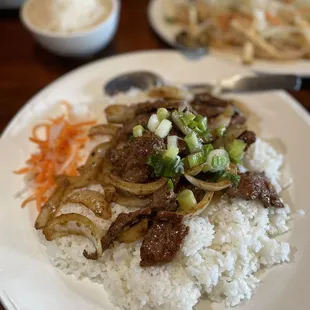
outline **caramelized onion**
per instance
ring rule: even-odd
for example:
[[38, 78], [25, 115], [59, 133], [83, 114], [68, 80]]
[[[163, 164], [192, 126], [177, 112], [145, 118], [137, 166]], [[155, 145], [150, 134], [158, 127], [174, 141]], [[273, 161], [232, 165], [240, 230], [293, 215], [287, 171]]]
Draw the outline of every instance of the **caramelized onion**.
[[95, 126], [91, 127], [91, 128], [88, 135], [91, 137], [91, 136], [102, 135], [115, 136], [120, 129], [121, 127], [110, 124], [102, 124]]
[[63, 202], [66, 203], [77, 203], [82, 204], [89, 209], [94, 212], [95, 215], [104, 219], [109, 219], [112, 215], [111, 208], [109, 204], [105, 199], [105, 196], [96, 191], [90, 190], [82, 190], [74, 192]]
[[110, 173], [104, 176], [106, 182], [111, 184], [117, 188], [121, 189], [135, 195], [144, 196], [149, 195], [153, 193], [159, 189], [167, 183], [167, 179], [163, 178], [160, 179], [150, 183], [144, 183], [146, 184], [138, 183], [133, 183], [124, 181], [120, 178]]
[[40, 212], [37, 217], [37, 218], [35, 222], [35, 228], [37, 229], [41, 229], [45, 227], [49, 220], [55, 213], [59, 206], [63, 198], [66, 188], [61, 186], [54, 191], [54, 192], [48, 200], [43, 206]]
[[104, 186], [105, 201], [106, 200], [109, 204], [112, 201], [115, 194], [116, 189], [114, 189], [116, 188], [110, 185], [108, 185]]
[[189, 210], [183, 210], [182, 208], [178, 208], [177, 213], [185, 216], [189, 218], [191, 218], [200, 214], [205, 210], [210, 203], [212, 199], [214, 192], [206, 192], [205, 196], [203, 198], [199, 203], [195, 205]]
[[229, 180], [225, 180], [217, 182], [209, 182], [203, 181], [194, 177], [190, 175], [185, 173], [184, 175], [187, 180], [193, 185], [201, 189], [209, 191], [218, 191], [226, 188], [230, 186], [231, 184], [231, 182]]
[[77, 178], [83, 178], [83, 174], [88, 176], [93, 174], [96, 175], [101, 171], [102, 164], [107, 151], [109, 150], [112, 145], [113, 144], [109, 142], [105, 142], [96, 146], [91, 152], [86, 161], [84, 165], [79, 168], [79, 171], [82, 175]]
[[50, 241], [60, 237], [71, 235], [80, 235], [84, 236], [90, 240], [93, 244], [96, 249], [96, 251], [92, 253], [88, 253], [85, 249], [83, 253], [86, 258], [91, 259], [97, 259], [102, 255], [101, 235], [99, 230], [91, 220], [86, 217], [79, 214], [73, 213], [63, 214], [52, 219], [44, 229], [43, 233], [46, 239], [46, 240]]
[[117, 240], [122, 243], [132, 243], [144, 237], [147, 231], [148, 227], [148, 219], [143, 219], [138, 223], [130, 227], [126, 228], [118, 235]]
[[195, 176], [199, 174], [202, 171], [206, 164], [204, 162], [203, 164], [196, 166], [186, 171], [187, 174], [191, 176]]
[[106, 108], [105, 110], [107, 121], [110, 123], [117, 123], [122, 124], [134, 118], [135, 114], [135, 109], [131, 107], [129, 107], [125, 105], [113, 104]]
[[130, 196], [126, 197], [119, 195], [115, 195], [113, 198], [113, 202], [114, 202], [120, 205], [131, 208], [141, 208], [145, 207], [150, 203], [150, 199], [148, 198], [142, 198], [134, 197]]

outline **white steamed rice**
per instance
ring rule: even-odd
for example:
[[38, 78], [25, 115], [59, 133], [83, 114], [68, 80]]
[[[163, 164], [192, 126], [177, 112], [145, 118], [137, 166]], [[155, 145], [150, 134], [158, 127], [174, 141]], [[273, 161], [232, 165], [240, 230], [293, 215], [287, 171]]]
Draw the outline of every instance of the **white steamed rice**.
[[[260, 202], [226, 198], [210, 206], [202, 215], [186, 221], [190, 228], [189, 233], [185, 240], [181, 251], [173, 262], [160, 267], [140, 268], [140, 249], [141, 241], [131, 244], [117, 244], [111, 249], [106, 250], [101, 258], [97, 261], [85, 259], [82, 253], [84, 249], [92, 246], [87, 239], [79, 236], [70, 236], [57, 239], [51, 242], [43, 241], [47, 247], [47, 252], [52, 263], [66, 274], [73, 274], [79, 279], [87, 278], [101, 285], [108, 293], [111, 302], [122, 309], [192, 309], [202, 295], [206, 294], [209, 299], [216, 302], [224, 301], [229, 306], [235, 306], [243, 300], [250, 299], [260, 280], [256, 274], [261, 268], [273, 266], [290, 260], [290, 245], [286, 242], [278, 241], [276, 237], [288, 231], [290, 219], [290, 210], [287, 205], [282, 209], [264, 208]], [[283, 164], [283, 156], [275, 151], [268, 143], [259, 139], [250, 149], [245, 160], [245, 169], [265, 172], [279, 192], [288, 182], [283, 180], [280, 169]], [[113, 215], [111, 220], [102, 220], [94, 216], [91, 211], [80, 205], [68, 204], [61, 212], [65, 213], [76, 211], [87, 216], [105, 231], [120, 212], [133, 211], [118, 205], [113, 206]], [[93, 190], [103, 190], [98, 187]]]

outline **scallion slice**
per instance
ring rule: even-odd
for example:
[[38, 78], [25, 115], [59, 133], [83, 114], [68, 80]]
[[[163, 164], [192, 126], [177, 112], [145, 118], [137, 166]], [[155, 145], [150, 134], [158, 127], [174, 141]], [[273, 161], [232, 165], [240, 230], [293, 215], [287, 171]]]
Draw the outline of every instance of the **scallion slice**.
[[148, 128], [151, 132], [155, 132], [160, 123], [158, 118], [156, 114], [152, 114], [150, 118], [149, 119], [147, 126]]
[[176, 147], [169, 147], [171, 148], [167, 148], [169, 149], [165, 151], [163, 155], [164, 159], [166, 157], [168, 157], [174, 160], [176, 159], [179, 151], [180, 150]]
[[244, 149], [246, 148], [246, 144], [244, 141], [237, 139], [236, 139], [228, 146], [227, 150], [232, 161], [236, 162], [237, 163], [241, 163], [244, 153]]
[[224, 126], [222, 125], [216, 129], [216, 133], [218, 137], [222, 137], [224, 134], [227, 128]]
[[199, 151], [202, 147], [202, 144], [200, 143], [196, 133], [193, 132], [191, 133], [185, 137], [185, 141], [191, 153]]
[[144, 128], [140, 125], [138, 125], [134, 127], [133, 130], [133, 135], [136, 139], [136, 137], [141, 137], [143, 134]]
[[177, 198], [180, 208], [185, 211], [188, 210], [192, 209], [197, 203], [197, 201], [192, 191], [188, 189], [186, 189], [182, 191], [177, 195]]
[[192, 168], [204, 163], [205, 161], [204, 155], [203, 152], [196, 152], [198, 153], [191, 154], [187, 156], [187, 159], [189, 167]]
[[170, 115], [169, 111], [165, 108], [159, 108], [157, 111], [157, 116], [160, 122], [161, 121], [165, 119], [168, 119]]
[[167, 148], [169, 149], [171, 147], [178, 147], [178, 136], [174, 135], [170, 135], [172, 136], [168, 136], [167, 139]]
[[207, 160], [207, 158], [210, 152], [214, 149], [212, 145], [213, 144], [205, 144], [207, 145], [203, 145], [202, 150], [205, 160]]
[[166, 119], [162, 120], [155, 131], [155, 134], [161, 138], [165, 138], [169, 133], [172, 127], [172, 122], [169, 120]]
[[210, 152], [207, 158], [207, 163], [210, 167], [209, 171], [212, 172], [217, 172], [223, 170], [224, 170], [229, 167], [230, 162], [228, 153], [223, 149], [215, 149]]
[[192, 131], [192, 129], [185, 125], [185, 124], [181, 118], [182, 116], [183, 118], [183, 113], [176, 110], [174, 110], [171, 115], [171, 118], [176, 127], [185, 135], [187, 135], [191, 133]]

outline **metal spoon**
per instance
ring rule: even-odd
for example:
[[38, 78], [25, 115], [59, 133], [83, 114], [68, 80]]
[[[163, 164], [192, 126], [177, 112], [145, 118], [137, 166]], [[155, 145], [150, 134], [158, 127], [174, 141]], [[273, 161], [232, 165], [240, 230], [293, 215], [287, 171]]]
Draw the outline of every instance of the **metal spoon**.
[[132, 88], [136, 88], [140, 89], [144, 91], [153, 87], [163, 86], [165, 83], [163, 78], [151, 72], [147, 71], [133, 71], [117, 76], [113, 78], [104, 86], [104, 90], [107, 95], [112, 96], [120, 92], [124, 92], [128, 91]]
[[[310, 77], [301, 77], [294, 75], [281, 75], [277, 74], [275, 75], [247, 76], [236, 75], [222, 80], [215, 85], [206, 83], [200, 84], [183, 84], [193, 93], [206, 92], [211, 92], [217, 90], [221, 93], [234, 92], [253, 92], [284, 89], [285, 90], [293, 90], [298, 91], [304, 89], [310, 90]], [[108, 95], [112, 96], [120, 92], [124, 92], [128, 91], [132, 88], [137, 88], [143, 91], [145, 91], [151, 88], [166, 85], [165, 80], [160, 76], [148, 71], [134, 71], [116, 77], [109, 81], [104, 87], [105, 93]]]

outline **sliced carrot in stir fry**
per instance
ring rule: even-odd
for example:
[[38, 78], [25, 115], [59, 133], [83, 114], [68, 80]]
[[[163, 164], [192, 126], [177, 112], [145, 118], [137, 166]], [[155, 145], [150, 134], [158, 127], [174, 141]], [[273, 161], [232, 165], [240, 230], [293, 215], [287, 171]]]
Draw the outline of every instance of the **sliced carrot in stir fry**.
[[37, 209], [40, 210], [42, 204], [46, 202], [51, 191], [55, 185], [55, 176], [59, 174], [74, 176], [78, 175], [78, 164], [82, 158], [80, 151], [88, 140], [88, 127], [97, 123], [93, 120], [78, 122], [73, 122], [72, 107], [68, 102], [64, 101], [62, 103], [66, 109], [65, 114], [55, 118], [51, 118], [34, 126], [32, 130], [32, 136], [28, 139], [37, 145], [38, 150], [26, 160], [26, 166], [13, 172], [20, 175], [29, 174], [35, 185], [33, 193], [22, 202], [22, 208], [32, 201], [36, 201]]

